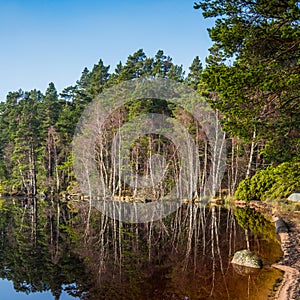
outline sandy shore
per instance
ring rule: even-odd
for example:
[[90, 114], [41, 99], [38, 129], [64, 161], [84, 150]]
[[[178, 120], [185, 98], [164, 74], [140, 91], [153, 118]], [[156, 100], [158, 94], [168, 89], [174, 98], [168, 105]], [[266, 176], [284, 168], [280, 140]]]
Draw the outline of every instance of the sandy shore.
[[[270, 215], [274, 221], [280, 217], [285, 221], [289, 228], [289, 233], [279, 233], [283, 254], [282, 261], [272, 265], [274, 267], [284, 271], [284, 276], [273, 300], [300, 300], [300, 211], [294, 212], [286, 212], [268, 203], [260, 201], [251, 201], [247, 205], [257, 210]], [[242, 201], [235, 201], [235, 206], [246, 205], [246, 202]]]
[[300, 300], [300, 227], [294, 223], [285, 219], [286, 223], [289, 225], [290, 231], [289, 233], [280, 233], [281, 246], [284, 254], [282, 260], [278, 263], [272, 266], [284, 271], [284, 277], [282, 282], [275, 296], [275, 300]]

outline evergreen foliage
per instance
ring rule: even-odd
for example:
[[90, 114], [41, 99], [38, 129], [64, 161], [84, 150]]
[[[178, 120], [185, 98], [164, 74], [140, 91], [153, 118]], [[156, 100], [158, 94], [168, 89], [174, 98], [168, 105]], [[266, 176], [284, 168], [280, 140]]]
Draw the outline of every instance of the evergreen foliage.
[[255, 175], [250, 178], [247, 178], [240, 183], [235, 194], [238, 199], [247, 200], [255, 200], [278, 199], [285, 199], [292, 193], [300, 188], [300, 163], [290, 163], [286, 162], [281, 164], [276, 167], [272, 166], [264, 170], [258, 171]]
[[[289, 167], [293, 175], [298, 167], [299, 149], [300, 115], [298, 82], [299, 76], [297, 72], [299, 66], [297, 44], [298, 32], [296, 19], [297, 9], [290, 3], [285, 13], [272, 2], [274, 10], [268, 11], [269, 21], [264, 17], [266, 8], [263, 4], [256, 6], [252, 17], [262, 15], [257, 20], [257, 26], [250, 22], [248, 9], [254, 9], [251, 4], [244, 10], [241, 5], [242, 1], [234, 1], [238, 8], [226, 7], [224, 19], [217, 19], [215, 27], [209, 31], [214, 42], [206, 68], [203, 68], [200, 58], [196, 55], [186, 75], [181, 65], [174, 64], [171, 57], [160, 50], [152, 57], [147, 57], [141, 48], [127, 58], [126, 62], [120, 62], [113, 73], [109, 72], [111, 66], [106, 66], [101, 58], [91, 70], [84, 68], [80, 77], [73, 86], [67, 86], [59, 95], [52, 81], [43, 95], [40, 90], [8, 92], [6, 100], [0, 104], [0, 189], [2, 194], [52, 195], [67, 192], [79, 192], [72, 168], [71, 144], [76, 125], [85, 107], [100, 93], [105, 89], [126, 80], [163, 78], [172, 79], [185, 84], [208, 98], [206, 98], [222, 119], [227, 133], [227, 150], [230, 155], [226, 177], [229, 182], [222, 185], [233, 192], [240, 180], [271, 164], [293, 161], [295, 163], [283, 164], [279, 168]], [[207, 165], [209, 146], [194, 120], [179, 107], [174, 106], [162, 99], [143, 99], [129, 102], [111, 117], [111, 130], [118, 130], [115, 123], [128, 121], [144, 113], [162, 113], [170, 117], [175, 117], [186, 127], [196, 140], [202, 167]], [[248, 178], [241, 183], [236, 195], [244, 199], [262, 199], [268, 197], [284, 197], [297, 186], [287, 171], [282, 176], [289, 179], [282, 183], [279, 169], [272, 167], [264, 171], [260, 171], [254, 178]], [[135, 166], [147, 168], [142, 158], [146, 161], [147, 154], [153, 150], [143, 144], [148, 143], [171, 156], [172, 152], [161, 146], [164, 142], [162, 137], [143, 137], [132, 149], [140, 154], [131, 160]], [[213, 1], [199, 3], [207, 17], [212, 16], [218, 17], [226, 2], [217, 4]], [[267, 50], [256, 53], [256, 46], [253, 35], [262, 42], [270, 30], [270, 38]], [[280, 23], [280, 17], [287, 14], [286, 23]], [[230, 57], [235, 57], [232, 65], [227, 64]], [[142, 149], [135, 148], [138, 143]], [[290, 48], [285, 44], [290, 42]], [[270, 50], [273, 42], [274, 49]]]
[[280, 1], [274, 0], [252, 1], [241, 0], [227, 1], [204, 0], [194, 4], [196, 8], [201, 8], [205, 18], [215, 18], [215, 26], [209, 30], [210, 37], [214, 43], [210, 50], [210, 55], [207, 59], [207, 66], [203, 74], [203, 79], [211, 98], [211, 104], [223, 113], [225, 127], [228, 132], [243, 139], [250, 140], [255, 136], [254, 142], [262, 143], [264, 147], [263, 156], [270, 162], [285, 162], [299, 156], [300, 150], [300, 96], [299, 92], [300, 80], [300, 10], [299, 1], [294, 0]]
[[[5, 102], [0, 102], [0, 181], [1, 193], [34, 195], [39, 194], [54, 195], [77, 188], [72, 169], [71, 143], [76, 125], [85, 107], [99, 94], [106, 88], [126, 80], [132, 80], [138, 78], [167, 78], [183, 82], [184, 76], [183, 67], [173, 64], [171, 57], [165, 55], [163, 51], [159, 50], [154, 58], [147, 57], [143, 50], [139, 50], [128, 56], [127, 62], [118, 64], [114, 73], [109, 72], [110, 66], [106, 66], [101, 58], [90, 71], [87, 67], [83, 69], [81, 76], [74, 86], [66, 87], [59, 95], [52, 81], [43, 95], [41, 91], [33, 90], [28, 92], [21, 90], [9, 93]], [[165, 112], [170, 115], [171, 113], [166, 102], [162, 100], [155, 101], [145, 99], [145, 101], [135, 101], [126, 107], [127, 114], [129, 119], [143, 112]], [[198, 64], [202, 64], [198, 58]]]

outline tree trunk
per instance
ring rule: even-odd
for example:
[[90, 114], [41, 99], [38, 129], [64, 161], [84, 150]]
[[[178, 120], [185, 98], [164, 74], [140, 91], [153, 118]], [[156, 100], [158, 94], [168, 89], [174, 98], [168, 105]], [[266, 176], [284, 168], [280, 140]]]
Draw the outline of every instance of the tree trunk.
[[251, 145], [249, 160], [247, 169], [246, 174], [246, 178], [248, 178], [250, 176], [251, 170], [253, 159], [254, 153], [254, 149], [256, 145], [255, 141], [256, 135], [256, 129], [255, 131], [254, 129], [253, 134]]

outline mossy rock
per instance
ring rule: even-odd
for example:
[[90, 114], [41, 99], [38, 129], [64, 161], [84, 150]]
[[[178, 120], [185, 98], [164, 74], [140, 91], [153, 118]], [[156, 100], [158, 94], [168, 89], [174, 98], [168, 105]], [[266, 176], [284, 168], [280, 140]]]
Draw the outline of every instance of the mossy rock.
[[262, 260], [250, 251], [248, 250], [240, 250], [242, 251], [237, 251], [234, 255], [233, 260], [232, 258], [232, 263], [235, 264], [247, 267], [254, 268], [262, 268]]

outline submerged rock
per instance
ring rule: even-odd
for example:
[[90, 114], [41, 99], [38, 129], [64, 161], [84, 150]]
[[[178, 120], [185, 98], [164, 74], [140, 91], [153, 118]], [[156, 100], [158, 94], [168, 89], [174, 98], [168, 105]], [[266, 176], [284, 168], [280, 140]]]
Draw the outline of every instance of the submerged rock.
[[232, 263], [235, 264], [247, 267], [254, 268], [261, 268], [262, 266], [262, 260], [250, 251], [248, 250], [240, 250], [242, 251], [237, 251], [234, 255], [233, 260], [232, 258]]
[[235, 272], [242, 276], [255, 275], [257, 275], [260, 271], [260, 269], [258, 268], [248, 267], [240, 265], [233, 263], [233, 268]]

